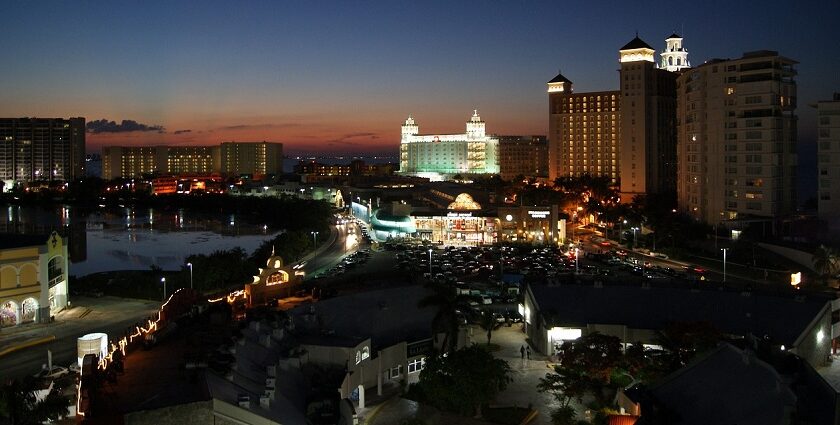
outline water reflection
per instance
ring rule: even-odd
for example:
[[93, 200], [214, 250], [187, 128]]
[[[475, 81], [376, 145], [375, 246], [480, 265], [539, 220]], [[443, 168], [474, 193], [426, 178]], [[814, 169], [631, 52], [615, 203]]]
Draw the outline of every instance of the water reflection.
[[52, 207], [48, 208], [21, 206], [0, 207], [0, 233], [13, 233], [46, 234], [55, 229], [69, 237], [69, 246], [71, 265], [70, 274], [80, 276], [96, 272], [129, 269], [148, 269], [154, 265], [165, 270], [178, 269], [186, 263], [186, 257], [193, 254], [208, 254], [214, 251], [240, 247], [250, 253], [264, 241], [276, 235], [263, 223], [250, 223], [233, 215], [210, 214], [181, 209], [170, 211], [163, 211], [150, 208], [124, 208], [86, 212], [70, 206]]

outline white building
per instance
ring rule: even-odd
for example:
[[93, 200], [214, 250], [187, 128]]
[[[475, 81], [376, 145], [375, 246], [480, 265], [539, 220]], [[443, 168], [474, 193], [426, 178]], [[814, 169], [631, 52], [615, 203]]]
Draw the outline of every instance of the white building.
[[498, 152], [499, 139], [486, 134], [485, 124], [475, 110], [473, 115], [466, 124], [466, 133], [442, 135], [419, 135], [419, 127], [410, 115], [403, 124], [400, 151], [400, 173], [429, 178], [435, 182], [457, 174], [486, 174], [499, 173]]
[[821, 219], [827, 220], [832, 227], [840, 227], [840, 93], [835, 93], [832, 101], [819, 101], [816, 105], [818, 113], [818, 214]]
[[659, 68], [664, 69], [670, 72], [676, 72], [686, 68], [690, 68], [690, 64], [688, 58], [688, 51], [682, 45], [683, 38], [679, 35], [675, 33], [670, 36], [666, 39], [666, 49], [660, 54], [661, 60]]

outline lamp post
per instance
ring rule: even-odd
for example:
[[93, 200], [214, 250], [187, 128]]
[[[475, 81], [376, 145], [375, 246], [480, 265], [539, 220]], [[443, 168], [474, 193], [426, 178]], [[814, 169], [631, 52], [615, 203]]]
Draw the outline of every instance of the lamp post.
[[579, 267], [578, 258], [579, 250], [576, 246], [575, 248], [575, 273], [576, 275], [579, 274]]
[[620, 231], [618, 240], [619, 244], [622, 242], [623, 236], [623, 225], [625, 225], [627, 224], [627, 220], [625, 219], [621, 222], [620, 223]]
[[634, 243], [633, 245], [634, 251], [637, 247], [637, 231], [640, 229], [637, 227], [632, 227], [634, 238]]
[[432, 255], [433, 249], [430, 248], [428, 251], [429, 255], [429, 277], [431, 280], [432, 274]]
[[166, 278], [162, 276], [161, 281], [162, 283], [164, 288], [163, 301], [167, 300], [166, 299], [167, 290], [166, 285]]
[[189, 267], [190, 271], [190, 288], [193, 289], [194, 289], [193, 282], [193, 264], [190, 262], [189, 261], [186, 265]]
[[319, 232], [317, 231], [311, 231], [311, 233], [313, 237], [313, 250], [314, 254], [313, 261], [313, 273], [316, 269], [317, 259], [318, 252], [317, 254], [317, 237]]
[[725, 284], [726, 280], [726, 260], [727, 252], [729, 248], [721, 248], [721, 251], [723, 251], [723, 281]]

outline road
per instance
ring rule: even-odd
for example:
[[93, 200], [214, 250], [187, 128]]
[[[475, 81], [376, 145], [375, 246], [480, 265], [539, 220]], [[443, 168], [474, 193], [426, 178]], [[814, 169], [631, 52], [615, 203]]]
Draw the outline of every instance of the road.
[[56, 339], [49, 343], [31, 347], [14, 352], [0, 358], [0, 378], [18, 378], [38, 372], [47, 361], [47, 350], [52, 350], [53, 364], [66, 367], [77, 358], [77, 338], [92, 332], [105, 332], [111, 337], [122, 336], [128, 327], [157, 312], [160, 303], [155, 302], [111, 297], [95, 298], [78, 297], [71, 300], [73, 307], [58, 314], [54, 323], [44, 326], [32, 326], [31, 328], [5, 329], [0, 333], [0, 341], [56, 335]]
[[313, 276], [329, 269], [341, 262], [343, 258], [359, 249], [360, 244], [364, 244], [359, 227], [355, 222], [348, 222], [350, 223], [331, 226], [331, 231], [336, 232], [336, 236], [333, 242], [323, 249], [314, 257], [304, 264], [303, 269], [307, 276]]

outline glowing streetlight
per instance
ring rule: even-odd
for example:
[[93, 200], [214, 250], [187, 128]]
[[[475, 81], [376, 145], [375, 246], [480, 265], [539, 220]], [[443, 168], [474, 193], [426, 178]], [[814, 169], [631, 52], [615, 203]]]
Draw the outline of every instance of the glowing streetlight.
[[429, 255], [429, 276], [431, 280], [432, 274], [432, 255], [433, 249], [430, 248], [428, 251]]
[[188, 268], [189, 266], [190, 272], [190, 288], [193, 289], [193, 265], [190, 261], [186, 264]]
[[634, 237], [634, 241], [633, 248], [636, 249], [637, 247], [637, 231], [640, 229], [637, 227], [632, 227]]
[[729, 248], [721, 248], [721, 251], [723, 251], [723, 281], [725, 284], [726, 280], [726, 260], [727, 252]]
[[313, 248], [314, 252], [313, 263], [313, 271], [316, 270], [317, 258], [318, 253], [317, 252], [317, 237], [319, 233], [318, 231], [311, 231], [311, 233], [313, 237]]
[[575, 273], [576, 275], [579, 274], [579, 269], [578, 256], [579, 250], [576, 246], [575, 248]]
[[166, 300], [167, 290], [166, 283], [166, 279], [165, 277], [161, 277], [161, 281], [163, 285], [164, 289], [163, 298], [164, 302]]
[[621, 222], [620, 223], [620, 231], [618, 240], [619, 244], [620, 244], [623, 238], [623, 225], [625, 225], [627, 224], [627, 220], [625, 219]]

